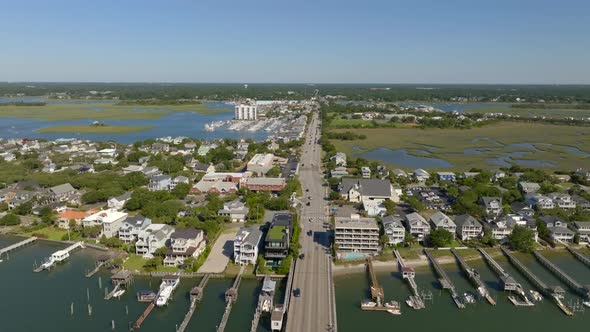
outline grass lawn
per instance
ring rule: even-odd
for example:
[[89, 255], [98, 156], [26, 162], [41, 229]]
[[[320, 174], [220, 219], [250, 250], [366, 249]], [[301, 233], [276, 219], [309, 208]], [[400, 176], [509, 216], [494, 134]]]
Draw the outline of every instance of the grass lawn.
[[147, 130], [154, 128], [153, 126], [110, 126], [112, 125], [104, 126], [85, 126], [82, 125], [78, 126], [58, 126], [43, 128], [36, 131], [42, 133], [89, 133], [106, 134], [123, 133], [136, 132], [140, 131]]
[[37, 235], [38, 236], [40, 234], [45, 236], [42, 237], [52, 240], [60, 241], [61, 239], [62, 241], [62, 237], [67, 234], [67, 230], [58, 228], [51, 226], [47, 226], [47, 227], [30, 232], [24, 234], [27, 236], [34, 236], [33, 234]]
[[[148, 260], [139, 255], [134, 254], [130, 254], [127, 260], [123, 264], [123, 268], [134, 271], [144, 271], [143, 266]], [[158, 266], [155, 272], [178, 272], [178, 267], [172, 266], [174, 267], [164, 266]]]
[[74, 120], [144, 120], [157, 119], [174, 112], [192, 112], [206, 115], [227, 112], [227, 110], [211, 108], [205, 105], [200, 104], [196, 105], [159, 105], [155, 106], [147, 105], [122, 105], [103, 103], [95, 104], [49, 104], [42, 106], [20, 106], [8, 105], [0, 107], [0, 117], [12, 117], [36, 119], [51, 121]]
[[[584, 152], [590, 152], [590, 127], [585, 127], [532, 123], [508, 122], [501, 122], [495, 124], [473, 129], [445, 129], [391, 128], [355, 129], [355, 134], [363, 134], [368, 137], [364, 140], [349, 141], [331, 140], [338, 150], [353, 156], [358, 156], [365, 152], [378, 148], [399, 149], [406, 149], [412, 154], [413, 150], [424, 150], [425, 146], [430, 147], [428, 157], [444, 159], [448, 161], [453, 165], [450, 169], [463, 170], [475, 167], [484, 168], [499, 167], [488, 163], [488, 159], [504, 156], [511, 152], [531, 152], [515, 159], [527, 161], [536, 160], [546, 161], [555, 164], [554, 169], [572, 170], [590, 162], [590, 157], [568, 151], [569, 148], [577, 148]], [[395, 160], [382, 160], [391, 167], [411, 168], [395, 164]], [[509, 146], [509, 144], [530, 143], [535, 147], [526, 146]], [[479, 149], [477, 153], [465, 154], [465, 149]], [[347, 129], [332, 129], [337, 132], [343, 132]], [[440, 168], [426, 166], [427, 169], [436, 170]]]

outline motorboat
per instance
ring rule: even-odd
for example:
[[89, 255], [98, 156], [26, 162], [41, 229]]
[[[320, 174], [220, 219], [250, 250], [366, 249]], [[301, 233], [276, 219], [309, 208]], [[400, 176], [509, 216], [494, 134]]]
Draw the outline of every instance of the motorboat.
[[52, 257], [49, 257], [45, 259], [41, 265], [41, 268], [44, 269], [48, 270], [49, 269], [55, 264], [55, 262]]
[[174, 291], [178, 285], [180, 280], [177, 276], [170, 276], [164, 278], [161, 285], [160, 284], [160, 289], [156, 301], [156, 305], [160, 307], [168, 304], [169, 301]]
[[476, 302], [475, 296], [467, 292], [463, 294], [463, 298], [465, 303], [472, 304]]
[[113, 295], [113, 297], [118, 298], [122, 296], [125, 292], [125, 289], [119, 289], [121, 290], [117, 290]]
[[529, 291], [533, 299], [533, 300], [537, 301], [541, 301], [543, 299], [542, 295], [538, 292], [533, 290], [531, 290]]
[[395, 315], [401, 315], [401, 310], [399, 309], [390, 309], [386, 311], [389, 313]]
[[587, 307], [590, 307], [590, 301], [586, 301], [582, 302], [583, 305]]
[[387, 302], [384, 304], [386, 308], [393, 309], [400, 309], [400, 306], [398, 302], [394, 301], [389, 301], [391, 302]]
[[408, 299], [405, 301], [408, 306], [412, 308], [414, 308], [414, 304], [412, 300], [410, 299]]
[[363, 301], [361, 304], [361, 308], [372, 308], [377, 306], [377, 303], [372, 301]]

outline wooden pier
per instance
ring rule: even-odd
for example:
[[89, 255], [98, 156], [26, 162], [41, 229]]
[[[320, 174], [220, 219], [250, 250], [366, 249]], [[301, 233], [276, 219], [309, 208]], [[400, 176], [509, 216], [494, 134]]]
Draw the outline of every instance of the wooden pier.
[[177, 329], [176, 332], [184, 332], [186, 329], [197, 307], [197, 304], [201, 301], [203, 294], [205, 288], [209, 280], [210, 276], [209, 274], [205, 274], [197, 286], [193, 288], [190, 292], [190, 299], [191, 301], [189, 309], [182, 322]]
[[573, 312], [560, 300], [565, 296], [565, 291], [559, 286], [548, 286], [528, 269], [525, 265], [518, 260], [510, 251], [503, 247], [501, 247], [502, 252], [506, 255], [511, 263], [542, 293], [551, 298], [566, 315], [573, 316]]
[[231, 312], [233, 304], [237, 301], [238, 296], [238, 292], [239, 286], [241, 282], [241, 279], [245, 266], [242, 266], [238, 275], [234, 281], [233, 285], [225, 293], [226, 307], [221, 321], [217, 328], [217, 332], [223, 332], [229, 319], [229, 316]]
[[32, 243], [36, 241], [38, 237], [31, 237], [17, 243], [15, 243], [4, 248], [0, 249], [0, 258], [3, 257], [1, 256], [17, 249]]
[[524, 289], [520, 283], [519, 283], [502, 268], [483, 248], [477, 248], [484, 258], [484, 259], [492, 269], [498, 276], [501, 282], [502, 286], [505, 291], [511, 291], [520, 296], [521, 300], [514, 298], [509, 298], [511, 302], [515, 305], [520, 306], [534, 306], [534, 304], [528, 297]]
[[366, 262], [367, 269], [371, 280], [370, 290], [371, 292], [371, 298], [375, 300], [378, 304], [379, 305], [383, 303], [384, 296], [384, 292], [382, 287], [380, 286], [373, 268], [372, 261], [369, 257]]
[[130, 285], [133, 281], [133, 274], [129, 271], [125, 270], [121, 270], [115, 274], [111, 277], [111, 281], [114, 287], [109, 293], [105, 287], [105, 295], [104, 299], [107, 300], [111, 299], [118, 290], [122, 287]]
[[111, 263], [112, 262], [114, 258], [109, 255], [100, 255], [97, 259], [95, 266], [93, 270], [89, 271], [85, 274], [86, 278], [90, 278], [96, 274], [102, 267], [107, 265]]
[[561, 280], [569, 286], [570, 288], [578, 293], [587, 300], [590, 300], [590, 286], [588, 285], [584, 286], [580, 284], [572, 277], [565, 272], [550, 261], [539, 252], [534, 250], [534, 254], [541, 264], [543, 265]]
[[263, 283], [260, 294], [258, 298], [257, 306], [252, 320], [250, 332], [256, 332], [261, 315], [265, 312], [271, 313], [274, 307], [273, 302], [274, 294], [276, 286], [276, 282], [271, 280], [270, 276], [266, 276], [263, 281]]
[[413, 295], [409, 297], [412, 304], [412, 308], [417, 310], [425, 308], [425, 303], [422, 297], [419, 293], [418, 287], [414, 279], [415, 275], [415, 270], [411, 267], [407, 267], [399, 251], [395, 249], [394, 254], [397, 260], [399, 267], [400, 272], [402, 275], [402, 279], [407, 281], [411, 291]]
[[567, 245], [566, 247], [568, 251], [572, 253], [575, 257], [587, 266], [590, 267], [590, 257], [586, 256], [580, 252]]
[[149, 315], [154, 308], [155, 306], [155, 302], [151, 302], [146, 309], [142, 314], [136, 321], [133, 326], [133, 329], [138, 329], [140, 328], [142, 324]]
[[438, 263], [436, 259], [428, 250], [424, 249], [424, 253], [428, 258], [439, 277], [439, 281], [443, 289], [448, 289], [450, 292], [453, 300], [459, 309], [463, 309], [467, 307], [465, 305], [461, 300], [457, 293], [455, 288], [449, 277], [448, 277], [446, 273]]
[[467, 263], [454, 248], [451, 248], [451, 251], [456, 258], [459, 264], [463, 270], [467, 275], [469, 279], [474, 285], [482, 296], [485, 297], [488, 302], [493, 305], [496, 305], [496, 303], [489, 293], [489, 292], [482, 281], [479, 273], [474, 269], [467, 264]]
[[78, 248], [85, 248], [85, 243], [80, 241], [70, 245], [70, 246], [64, 249], [55, 252], [47, 259], [51, 264], [47, 266], [43, 264], [35, 268], [33, 272], [37, 273], [42, 271], [46, 269], [49, 270], [58, 263], [65, 261], [69, 257], [69, 253]]

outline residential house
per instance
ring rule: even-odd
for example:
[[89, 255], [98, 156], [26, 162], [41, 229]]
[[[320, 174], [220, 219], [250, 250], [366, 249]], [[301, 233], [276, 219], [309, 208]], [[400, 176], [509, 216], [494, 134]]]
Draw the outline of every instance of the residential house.
[[101, 234], [108, 238], [113, 237], [118, 235], [118, 232], [122, 225], [123, 221], [127, 218], [128, 214], [126, 213], [114, 210], [103, 210], [86, 217], [82, 221], [83, 226], [86, 227], [101, 226], [103, 229]]
[[589, 201], [585, 198], [578, 195], [572, 195], [572, 199], [576, 204], [576, 206], [584, 210], [590, 210], [590, 201]]
[[393, 171], [392, 169], [392, 174], [396, 177], [402, 177], [407, 178], [408, 176], [408, 175], [404, 170], [400, 169], [394, 169]]
[[514, 225], [510, 223], [504, 218], [498, 218], [493, 221], [484, 222], [484, 228], [490, 229], [492, 238], [501, 241], [505, 241], [512, 232], [514, 227]]
[[405, 229], [400, 218], [392, 216], [386, 216], [382, 218], [382, 222], [384, 233], [388, 239], [387, 244], [391, 246], [399, 244], [404, 242], [406, 229]]
[[224, 203], [223, 208], [218, 211], [218, 215], [220, 216], [229, 218], [232, 222], [245, 222], [247, 215], [249, 211], [248, 207], [246, 207], [245, 203], [238, 199], [228, 202]]
[[42, 172], [47, 173], [53, 173], [57, 171], [58, 169], [57, 165], [55, 163], [51, 162], [46, 164], [45, 164], [43, 168], [42, 167]]
[[352, 214], [348, 217], [335, 217], [334, 242], [337, 248], [339, 258], [344, 258], [339, 254], [342, 252], [348, 252], [368, 254], [376, 254], [380, 251], [379, 236], [379, 227], [376, 220], [373, 218], [366, 218], [356, 214]]
[[451, 172], [437, 172], [438, 179], [439, 181], [443, 181], [456, 182], [456, 177], [455, 173]]
[[454, 221], [456, 225], [456, 233], [461, 241], [466, 241], [479, 238], [483, 232], [483, 228], [482, 224], [473, 217], [467, 214], [463, 214], [456, 217]]
[[578, 234], [578, 243], [581, 244], [586, 244], [586, 245], [590, 243], [590, 221], [576, 221], [572, 223], [573, 227]]
[[547, 215], [540, 217], [540, 221], [544, 223], [550, 233], [550, 237], [556, 242], [572, 243], [576, 234], [568, 228], [568, 224], [564, 221], [558, 217]]
[[331, 169], [330, 176], [333, 178], [343, 178], [341, 177], [349, 176], [349, 174], [346, 167], [342, 166], [338, 166], [340, 167], [337, 167], [332, 170]]
[[363, 178], [367, 179], [371, 178], [371, 171], [369, 167], [367, 167], [363, 166], [362, 168], [361, 166], [361, 173]]
[[484, 207], [486, 215], [490, 218], [495, 218], [499, 216], [503, 213], [502, 198], [498, 197], [482, 197], [480, 201], [480, 202]]
[[58, 214], [58, 227], [64, 229], [70, 229], [70, 223], [72, 219], [75, 225], [82, 225], [82, 220], [90, 215], [98, 212], [97, 210], [81, 211], [70, 209], [66, 209]]
[[576, 207], [576, 203], [569, 194], [554, 192], [553, 193], [549, 193], [547, 196], [551, 199], [552, 199], [555, 205], [560, 208], [565, 209], [575, 209]]
[[150, 179], [148, 185], [148, 190], [152, 191], [169, 190], [171, 183], [172, 185], [172, 180], [170, 176], [168, 175], [158, 175], [151, 178]]
[[149, 167], [144, 167], [141, 171], [144, 175], [145, 177], [150, 178], [161, 175], [163, 173], [157, 168], [159, 167], [151, 166], [147, 166]]
[[399, 202], [399, 198], [401, 195], [401, 189], [393, 186], [388, 180], [376, 179], [365, 179], [343, 178], [339, 186], [339, 191], [342, 198], [351, 202], [360, 203], [366, 201], [377, 201], [381, 204], [385, 199], [389, 199], [395, 202]]
[[419, 168], [415, 170], [414, 169], [413, 174], [414, 176], [418, 182], [423, 182], [429, 179], [430, 177], [430, 175], [426, 170]]
[[136, 253], [146, 258], [151, 258], [157, 249], [165, 247], [175, 229], [171, 226], [164, 224], [151, 224], [143, 230], [139, 232], [137, 241], [135, 242]]
[[526, 204], [528, 204], [531, 208], [544, 209], [551, 209], [555, 208], [555, 205], [554, 201], [550, 198], [546, 196], [539, 194], [530, 194], [532, 195], [528, 195], [525, 199]]
[[523, 202], [515, 201], [517, 202], [513, 202], [510, 206], [512, 211], [517, 214], [520, 215], [534, 216], [536, 214], [535, 213], [534, 209], [530, 206]]
[[575, 175], [579, 176], [580, 177], [586, 181], [590, 181], [590, 170], [585, 170], [581, 168], [580, 168], [576, 170]]
[[293, 216], [289, 213], [276, 213], [273, 217], [264, 241], [264, 256], [266, 260], [273, 260], [279, 262], [289, 255], [289, 247], [293, 230]]
[[66, 183], [60, 185], [49, 188], [48, 193], [49, 191], [49, 198], [50, 202], [64, 202], [72, 200], [77, 195], [77, 191], [70, 183]]
[[139, 234], [152, 224], [152, 220], [149, 218], [147, 218], [140, 214], [133, 216], [128, 216], [123, 222], [119, 231], [119, 238], [122, 242], [127, 243], [131, 243], [137, 241]]
[[389, 176], [389, 173], [387, 167], [383, 165], [379, 165], [378, 167], [377, 165], [377, 176], [380, 178], [385, 178]]
[[132, 193], [133, 192], [127, 192], [119, 196], [109, 198], [107, 202], [108, 208], [110, 209], [119, 210], [123, 210], [124, 207], [127, 202], [131, 199]]
[[522, 181], [518, 183], [518, 186], [521, 191], [524, 195], [531, 194], [533, 194], [540, 190], [540, 186], [538, 183]]
[[259, 250], [258, 247], [262, 237], [262, 232], [256, 228], [251, 227], [247, 228], [243, 228], [237, 233], [233, 243], [233, 253], [234, 263], [240, 265], [255, 265], [258, 255]]
[[129, 166], [122, 168], [123, 173], [124, 175], [135, 172], [140, 172], [144, 171], [144, 166], [140, 165], [129, 165]]
[[416, 212], [405, 215], [406, 228], [410, 234], [411, 234], [415, 237], [421, 242], [430, 232], [430, 226], [426, 219], [418, 213]]
[[198, 162], [194, 165], [194, 168], [193, 168], [196, 173], [210, 173], [215, 172], [215, 167], [211, 164], [206, 164]]
[[431, 224], [433, 229], [441, 229], [445, 230], [449, 232], [453, 235], [453, 239], [455, 237], [456, 229], [456, 225], [454, 221], [449, 217], [445, 214], [439, 211], [438, 211], [431, 216], [429, 220]]
[[494, 182], [496, 182], [506, 177], [506, 172], [502, 171], [503, 170], [499, 170], [495, 172], [491, 180]]
[[340, 166], [345, 167], [347, 166], [347, 157], [345, 153], [341, 152], [337, 152], [335, 155], [330, 158], [330, 160], [334, 162], [336, 166]]
[[185, 184], [189, 184], [189, 178], [181, 175], [174, 178], [169, 186], [170, 191], [171, 190], [174, 189], [177, 185], [182, 183]]
[[473, 178], [477, 177], [480, 173], [478, 172], [463, 172], [462, 176], [464, 179]]
[[188, 228], [186, 229], [178, 229], [170, 236], [170, 248], [165, 257], [163, 262], [165, 266], [178, 266], [183, 264], [188, 257], [199, 257], [205, 249], [206, 243], [204, 233], [203, 231], [192, 228]]

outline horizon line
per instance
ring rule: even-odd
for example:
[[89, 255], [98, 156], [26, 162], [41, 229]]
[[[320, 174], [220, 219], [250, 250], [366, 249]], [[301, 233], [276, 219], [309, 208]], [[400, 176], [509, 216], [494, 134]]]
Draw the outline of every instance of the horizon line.
[[245, 81], [241, 82], [202, 82], [194, 81], [190, 82], [176, 81], [48, 81], [26, 81], [0, 81], [0, 84], [20, 84], [29, 83], [52, 84], [88, 84], [92, 83], [97, 84], [213, 84], [260, 85], [264, 84], [287, 85], [306, 85], [310, 86], [317, 85], [417, 85], [433, 85], [437, 86], [448, 85], [475, 85], [518, 86], [534, 85], [541, 86], [590, 86], [590, 83], [465, 83], [414, 83], [392, 82], [305, 82], [249, 82]]

